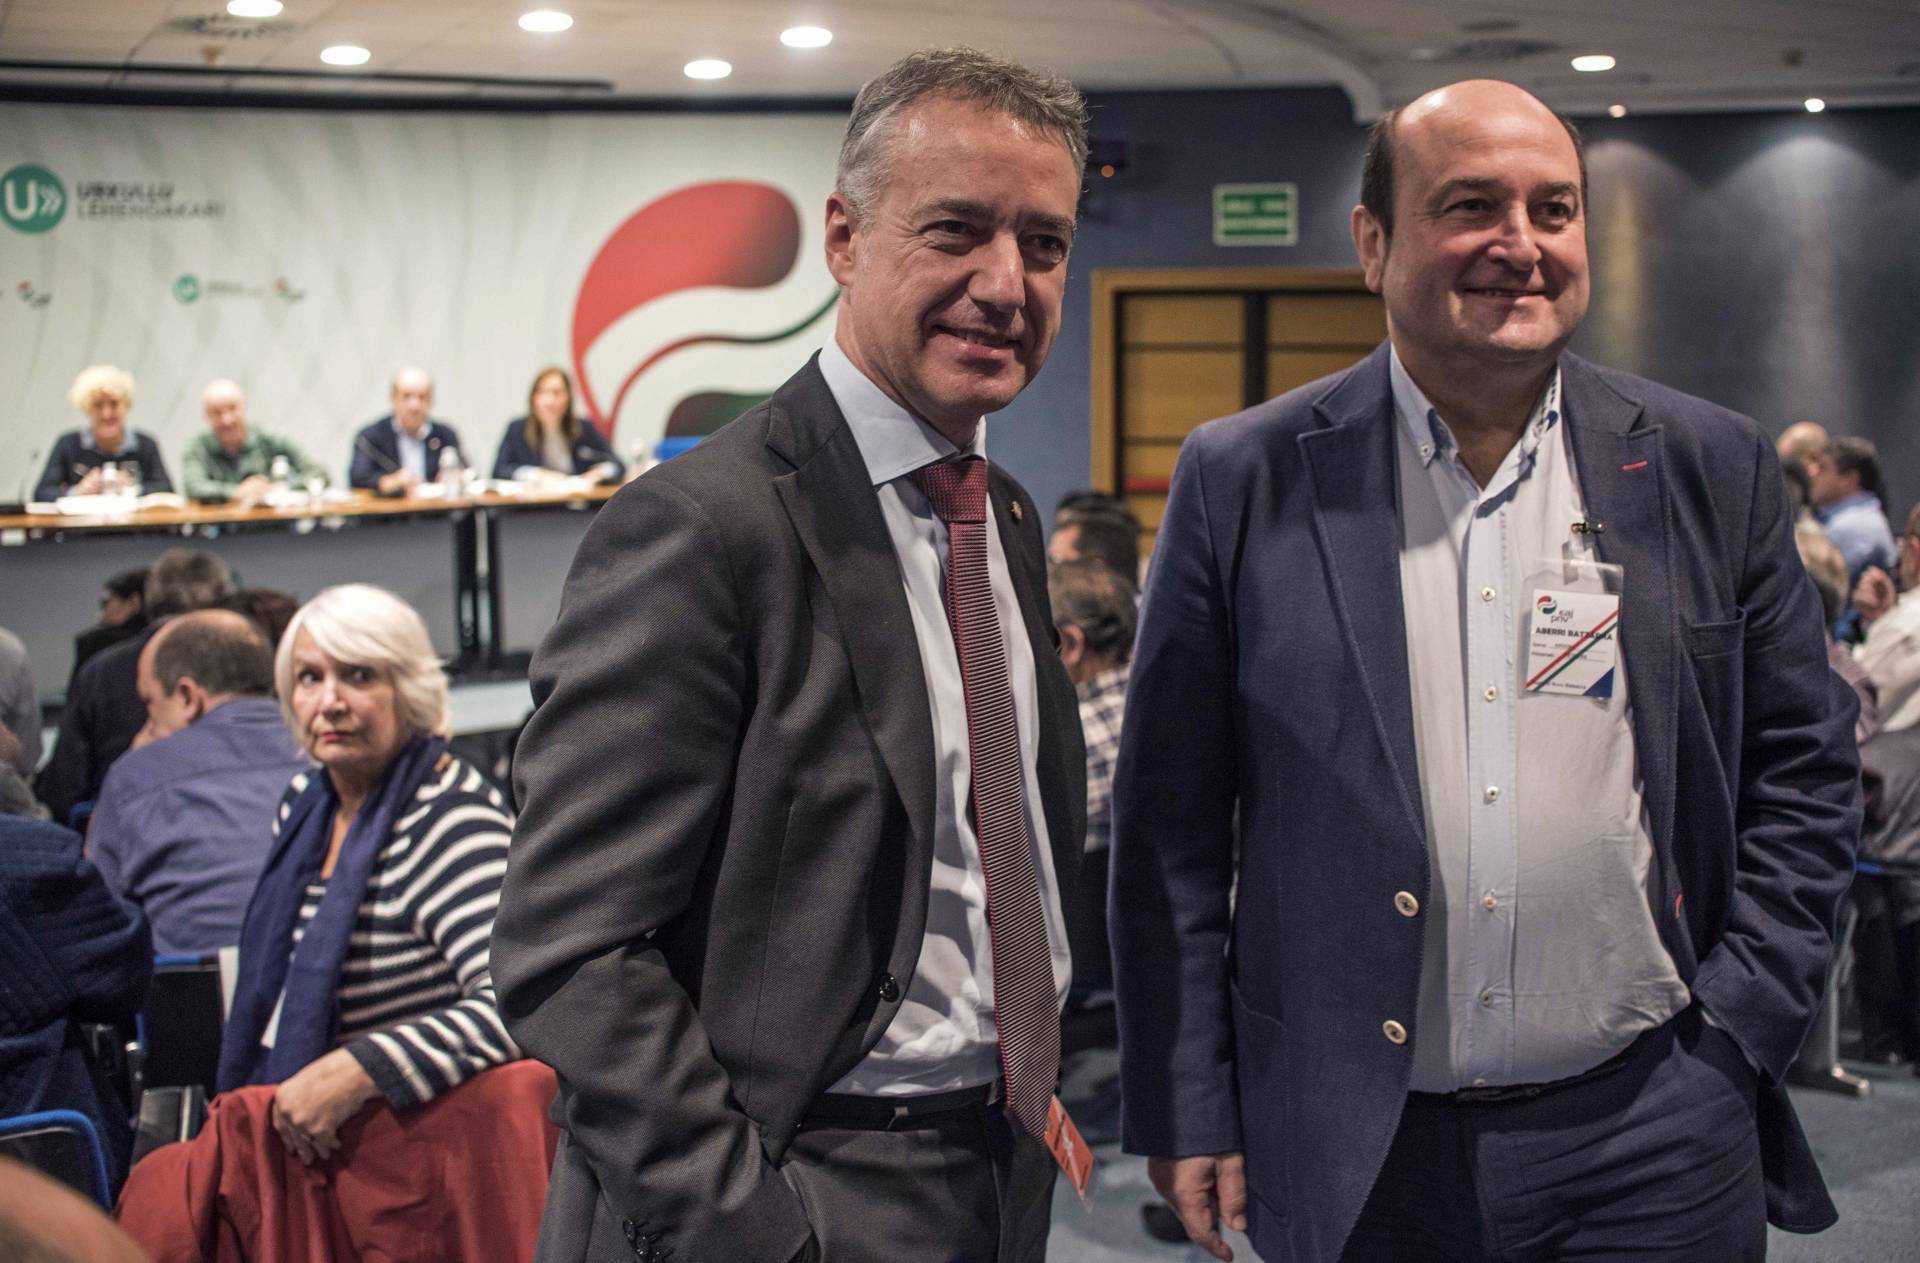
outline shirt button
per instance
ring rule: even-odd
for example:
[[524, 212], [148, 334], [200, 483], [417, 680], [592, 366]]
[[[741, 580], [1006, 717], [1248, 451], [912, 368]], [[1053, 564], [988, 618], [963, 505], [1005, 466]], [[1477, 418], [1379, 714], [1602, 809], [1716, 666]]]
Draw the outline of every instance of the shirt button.
[[1480, 592], [1480, 596], [1483, 602], [1491, 602], [1496, 597], [1496, 590], [1491, 586], [1483, 586]]
[[1487, 702], [1494, 702], [1498, 696], [1498, 690], [1496, 686], [1489, 685], [1484, 691], [1483, 696]]
[[1397, 1045], [1405, 1044], [1409, 1036], [1403, 1025], [1396, 1021], [1389, 1019], [1382, 1024], [1382, 1030], [1386, 1038], [1391, 1042]]
[[1488, 786], [1484, 792], [1484, 798], [1485, 802], [1490, 804], [1498, 801], [1500, 791], [1497, 786]]
[[1492, 1007], [1495, 1000], [1494, 993], [1490, 990], [1482, 992], [1479, 997], [1480, 1004], [1484, 1007]]
[[1497, 904], [1496, 896], [1490, 892], [1483, 897], [1483, 904], [1484, 908], [1490, 911], [1496, 908]]
[[1409, 892], [1401, 891], [1395, 894], [1394, 899], [1395, 908], [1405, 917], [1415, 917], [1419, 911], [1419, 903], [1416, 897]]
[[1473, 1081], [1473, 1087], [1484, 1087], [1488, 1084], [1484, 1077], [1476, 1077]]

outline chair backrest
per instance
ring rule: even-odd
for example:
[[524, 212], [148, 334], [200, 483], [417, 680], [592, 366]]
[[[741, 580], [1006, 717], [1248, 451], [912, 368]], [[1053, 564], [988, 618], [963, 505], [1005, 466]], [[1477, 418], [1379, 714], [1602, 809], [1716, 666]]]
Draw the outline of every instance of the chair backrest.
[[0, 1118], [0, 1152], [71, 1186], [110, 1210], [111, 1204], [104, 1150], [94, 1123], [84, 1115], [70, 1110], [53, 1110]]
[[200, 1085], [209, 1097], [213, 1094], [224, 1022], [221, 983], [217, 957], [209, 956], [162, 956], [156, 959], [150, 991], [141, 1018], [143, 1052], [141, 1081], [143, 1088]]

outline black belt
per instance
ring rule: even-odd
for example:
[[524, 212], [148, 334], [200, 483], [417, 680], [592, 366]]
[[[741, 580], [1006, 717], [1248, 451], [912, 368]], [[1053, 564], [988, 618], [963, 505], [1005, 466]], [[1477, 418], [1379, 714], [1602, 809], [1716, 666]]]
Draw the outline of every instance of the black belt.
[[1639, 1049], [1641, 1044], [1664, 1029], [1664, 1024], [1644, 1032], [1620, 1052], [1586, 1071], [1561, 1079], [1543, 1083], [1470, 1087], [1446, 1093], [1409, 1092], [1409, 1100], [1423, 1104], [1481, 1106], [1527, 1100], [1604, 1078], [1622, 1069]]
[[999, 1086], [997, 1082], [936, 1094], [899, 1097], [879, 1097], [828, 1093], [820, 1096], [802, 1118], [801, 1129], [904, 1131], [936, 1126], [957, 1114], [986, 1107], [999, 1099]]

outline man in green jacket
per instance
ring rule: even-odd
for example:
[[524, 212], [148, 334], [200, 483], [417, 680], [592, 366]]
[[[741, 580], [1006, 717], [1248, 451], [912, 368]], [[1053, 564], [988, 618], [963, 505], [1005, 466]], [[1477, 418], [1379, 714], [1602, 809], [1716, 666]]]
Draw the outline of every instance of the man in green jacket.
[[232, 380], [216, 379], [204, 389], [202, 400], [209, 428], [188, 446], [183, 463], [185, 496], [196, 501], [236, 501], [259, 504], [271, 490], [271, 474], [276, 459], [286, 458], [291, 479], [302, 482], [309, 476], [324, 476], [322, 470], [289, 441], [247, 426], [245, 395]]

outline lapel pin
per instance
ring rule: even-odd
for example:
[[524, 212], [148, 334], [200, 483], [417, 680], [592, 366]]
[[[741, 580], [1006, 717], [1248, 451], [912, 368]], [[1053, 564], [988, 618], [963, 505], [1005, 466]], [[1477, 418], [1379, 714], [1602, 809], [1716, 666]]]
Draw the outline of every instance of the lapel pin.
[[1009, 511], [1015, 523], [1019, 523], [1023, 521], [1023, 511], [1020, 503], [1016, 500], [1009, 503]]
[[1632, 472], [1647, 467], [1650, 461], [1644, 459], [1638, 461], [1626, 464], [1621, 467], [1623, 472]]

